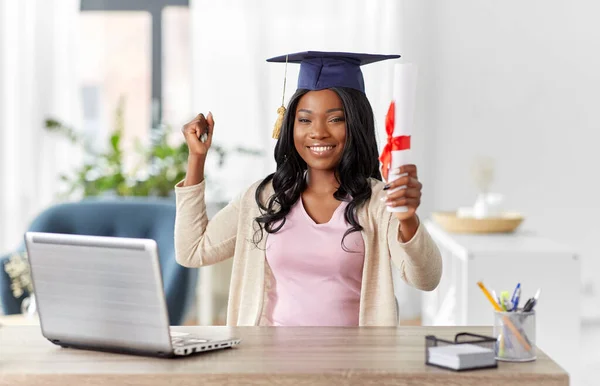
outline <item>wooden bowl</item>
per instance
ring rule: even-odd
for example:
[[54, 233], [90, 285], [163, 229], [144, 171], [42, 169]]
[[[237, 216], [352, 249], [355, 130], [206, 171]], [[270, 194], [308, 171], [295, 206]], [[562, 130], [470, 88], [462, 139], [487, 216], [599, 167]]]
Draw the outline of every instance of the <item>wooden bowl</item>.
[[434, 212], [432, 215], [433, 219], [448, 232], [457, 233], [507, 233], [514, 232], [523, 221], [524, 217], [520, 214], [515, 212], [507, 212], [498, 217], [485, 218], [457, 217], [456, 212]]

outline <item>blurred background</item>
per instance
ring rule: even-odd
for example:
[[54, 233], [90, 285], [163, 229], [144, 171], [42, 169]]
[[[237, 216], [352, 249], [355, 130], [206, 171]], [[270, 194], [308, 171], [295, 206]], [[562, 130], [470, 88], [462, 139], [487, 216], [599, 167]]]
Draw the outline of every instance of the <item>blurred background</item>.
[[[173, 186], [185, 175], [185, 152], [180, 127], [197, 114], [212, 111], [216, 122], [214, 144], [207, 167], [207, 199], [212, 213], [257, 180], [274, 170], [272, 128], [283, 93], [284, 65], [266, 63], [265, 58], [305, 50], [400, 53], [399, 63], [414, 63], [418, 71], [412, 148], [425, 193], [419, 213], [444, 251], [445, 277], [436, 294], [421, 295], [396, 280], [401, 319], [407, 324], [480, 324], [493, 319], [473, 316], [473, 309], [492, 313], [474, 284], [481, 279], [500, 289], [511, 290], [519, 280], [530, 295], [545, 282], [539, 312], [559, 321], [569, 336], [569, 347], [547, 346], [575, 376], [589, 373], [600, 360], [596, 346], [600, 341], [600, 270], [598, 180], [600, 129], [600, 101], [599, 4], [593, 1], [387, 0], [315, 0], [293, 1], [253, 0], [0, 0], [0, 255], [9, 256], [22, 247], [22, 235], [44, 211], [66, 202], [121, 200], [173, 202]], [[198, 296], [187, 301], [181, 323], [223, 324], [229, 280], [228, 263], [190, 273], [200, 277], [193, 285]], [[486, 193], [497, 199], [488, 205], [500, 213], [517, 212], [523, 222], [510, 234], [457, 233], [434, 218], [438, 213], [468, 213]], [[385, 140], [383, 121], [393, 94], [394, 63], [384, 62], [363, 67], [367, 93], [375, 112], [380, 148]], [[296, 89], [298, 65], [289, 65], [285, 102]], [[542, 336], [545, 323], [540, 315], [538, 327]], [[492, 276], [501, 271], [513, 272], [513, 276]]]

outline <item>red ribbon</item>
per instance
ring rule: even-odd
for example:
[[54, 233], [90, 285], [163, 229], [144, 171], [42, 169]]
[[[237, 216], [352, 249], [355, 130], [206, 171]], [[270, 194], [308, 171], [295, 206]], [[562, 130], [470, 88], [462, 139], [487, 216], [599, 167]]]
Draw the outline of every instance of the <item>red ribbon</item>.
[[387, 182], [390, 166], [391, 168], [392, 151], [406, 150], [411, 148], [411, 136], [401, 136], [393, 137], [393, 134], [395, 126], [395, 104], [392, 100], [386, 116], [385, 124], [387, 136], [387, 142], [379, 159], [382, 164], [382, 173], [383, 177]]

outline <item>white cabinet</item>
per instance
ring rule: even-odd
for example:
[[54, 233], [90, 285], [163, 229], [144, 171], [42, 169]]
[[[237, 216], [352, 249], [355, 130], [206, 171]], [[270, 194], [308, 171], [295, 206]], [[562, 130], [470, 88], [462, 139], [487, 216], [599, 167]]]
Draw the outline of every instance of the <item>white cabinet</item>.
[[495, 290], [498, 295], [503, 289], [512, 293], [517, 283], [521, 283], [523, 289], [520, 306], [541, 287], [541, 294], [536, 308], [537, 316], [537, 345], [568, 371], [576, 371], [580, 341], [580, 276], [580, 260], [574, 251], [556, 241], [541, 237], [531, 232], [523, 231], [510, 234], [451, 234], [432, 221], [425, 221], [426, 226], [441, 251], [444, 267], [441, 281], [437, 289], [431, 292], [424, 292], [422, 298], [422, 325], [493, 325], [493, 308], [476, 284], [481, 279], [490, 291]]

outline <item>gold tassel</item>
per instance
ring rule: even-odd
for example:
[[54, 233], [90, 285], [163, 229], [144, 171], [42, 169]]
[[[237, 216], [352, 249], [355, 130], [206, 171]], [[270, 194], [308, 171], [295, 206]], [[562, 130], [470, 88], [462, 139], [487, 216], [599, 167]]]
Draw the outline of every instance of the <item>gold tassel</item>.
[[287, 77], [287, 71], [288, 57], [286, 54], [286, 62], [284, 76], [283, 92], [282, 99], [282, 104], [277, 110], [278, 116], [273, 129], [272, 137], [278, 140], [281, 133], [281, 129], [286, 109], [284, 105], [285, 92]]
[[272, 137], [275, 139], [279, 139], [280, 134], [283, 121], [286, 110], [286, 109], [282, 104], [277, 110], [278, 116], [273, 129]]

